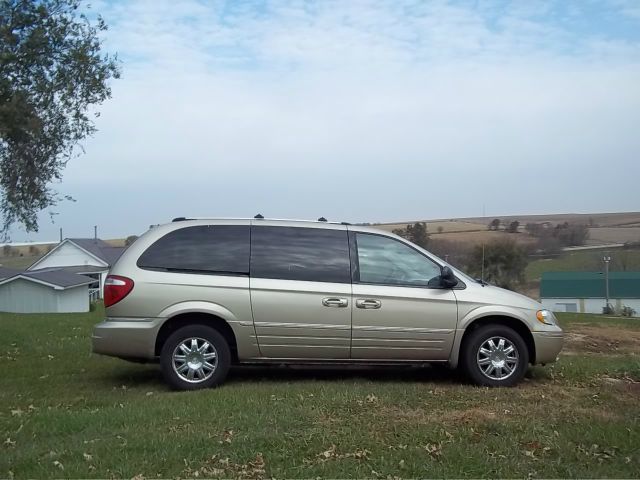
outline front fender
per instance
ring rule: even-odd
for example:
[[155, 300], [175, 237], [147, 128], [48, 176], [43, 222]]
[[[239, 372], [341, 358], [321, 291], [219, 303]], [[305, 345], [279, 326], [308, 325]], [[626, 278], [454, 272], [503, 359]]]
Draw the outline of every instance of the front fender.
[[522, 309], [508, 306], [492, 305], [487, 305], [474, 308], [466, 312], [462, 318], [458, 322], [457, 328], [460, 330], [464, 330], [477, 319], [492, 316], [510, 317], [521, 321], [527, 325], [530, 330], [531, 330], [528, 317]]
[[525, 325], [531, 331], [531, 326], [528, 317], [523, 309], [508, 306], [494, 305], [487, 305], [474, 308], [464, 313], [458, 322], [453, 345], [450, 356], [449, 364], [452, 369], [458, 367], [462, 339], [466, 330], [473, 322], [482, 318], [491, 317], [497, 317], [510, 318], [515, 321], [519, 321]]

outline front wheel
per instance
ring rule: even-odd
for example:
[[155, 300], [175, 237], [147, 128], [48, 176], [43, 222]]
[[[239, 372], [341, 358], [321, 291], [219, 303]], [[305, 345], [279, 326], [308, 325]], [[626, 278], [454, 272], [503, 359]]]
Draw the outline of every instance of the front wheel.
[[179, 329], [168, 337], [161, 350], [160, 361], [163, 377], [172, 388], [180, 390], [192, 390], [215, 387], [223, 382], [227, 375], [231, 362], [231, 356], [228, 344], [223, 336], [213, 328], [202, 325], [191, 325]]
[[487, 325], [473, 331], [463, 344], [462, 363], [465, 371], [474, 383], [484, 386], [512, 386], [518, 383], [524, 376], [527, 370], [529, 361], [529, 355], [527, 347], [523, 339], [514, 329], [501, 325]]

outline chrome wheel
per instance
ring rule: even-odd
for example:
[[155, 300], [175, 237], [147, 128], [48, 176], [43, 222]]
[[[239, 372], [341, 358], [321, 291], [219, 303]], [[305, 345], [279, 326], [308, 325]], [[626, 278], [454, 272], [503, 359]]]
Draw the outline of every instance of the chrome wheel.
[[478, 366], [483, 375], [492, 380], [502, 381], [512, 376], [518, 367], [519, 359], [518, 350], [512, 342], [506, 338], [499, 336], [495, 336], [488, 339], [481, 344], [476, 357]]
[[218, 356], [215, 347], [208, 341], [202, 338], [195, 337], [184, 339], [174, 350], [172, 356], [172, 365], [175, 372], [182, 380], [191, 383], [198, 383], [203, 382], [210, 378], [216, 369], [218, 361]]

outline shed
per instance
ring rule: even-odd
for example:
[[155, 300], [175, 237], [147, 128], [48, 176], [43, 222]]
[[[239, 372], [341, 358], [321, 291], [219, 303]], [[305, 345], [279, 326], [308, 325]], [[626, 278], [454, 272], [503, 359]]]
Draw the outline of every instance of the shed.
[[30, 266], [27, 270], [31, 272], [44, 271], [50, 271], [63, 269], [68, 272], [84, 275], [93, 278], [94, 282], [90, 287], [91, 298], [99, 298], [103, 289], [105, 279], [110, 268], [117, 260], [124, 251], [126, 247], [114, 247], [99, 238], [66, 238], [49, 252]]
[[35, 271], [31, 272], [21, 272], [9, 277], [0, 280], [0, 311], [18, 313], [58, 313], [85, 312], [89, 311], [89, 304], [88, 285], [96, 280], [89, 277], [62, 271], [48, 271], [42, 272]]
[[[588, 313], [602, 313], [606, 300], [606, 291], [605, 274], [601, 272], [546, 272], [542, 274], [540, 289], [541, 303], [547, 308], [553, 311]], [[609, 302], [618, 312], [625, 306], [633, 308], [639, 316], [640, 308], [640, 272], [609, 272]]]

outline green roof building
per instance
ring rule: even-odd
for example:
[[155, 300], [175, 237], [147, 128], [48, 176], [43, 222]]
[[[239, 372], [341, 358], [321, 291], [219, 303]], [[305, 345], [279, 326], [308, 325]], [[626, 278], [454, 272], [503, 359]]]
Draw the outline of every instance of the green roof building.
[[[605, 303], [606, 291], [605, 276], [603, 272], [547, 272], [542, 274], [540, 286], [540, 294], [541, 302], [547, 308], [553, 311], [559, 311], [589, 313], [602, 313]], [[640, 312], [640, 272], [609, 272], [609, 303], [618, 311], [626, 306]]]

